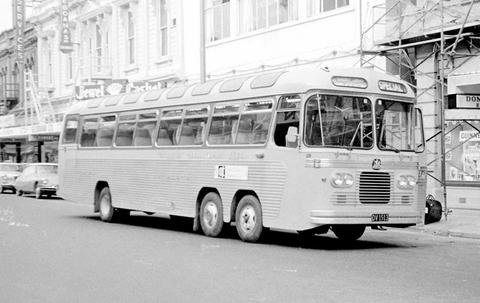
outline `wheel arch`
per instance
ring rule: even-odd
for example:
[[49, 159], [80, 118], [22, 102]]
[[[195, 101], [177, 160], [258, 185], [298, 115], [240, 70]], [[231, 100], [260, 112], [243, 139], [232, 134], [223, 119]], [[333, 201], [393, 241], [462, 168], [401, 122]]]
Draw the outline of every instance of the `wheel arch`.
[[107, 181], [105, 181], [99, 180], [101, 181], [97, 181], [94, 192], [94, 212], [99, 212], [99, 204], [100, 206], [99, 199], [100, 193], [104, 187], [109, 187], [109, 185]]

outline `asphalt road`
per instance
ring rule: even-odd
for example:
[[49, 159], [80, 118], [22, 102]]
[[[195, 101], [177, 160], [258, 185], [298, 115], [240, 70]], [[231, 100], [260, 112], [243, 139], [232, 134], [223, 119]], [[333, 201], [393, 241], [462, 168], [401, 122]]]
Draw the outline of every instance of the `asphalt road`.
[[297, 235], [270, 231], [261, 244], [248, 244], [240, 241], [233, 231], [222, 238], [210, 238], [191, 232], [187, 227], [173, 223], [164, 217], [134, 213], [127, 223], [109, 224], [101, 222], [90, 206], [75, 204], [61, 199], [37, 200], [32, 197], [20, 197], [4, 193], [0, 198], [0, 302], [478, 302], [480, 297], [480, 241], [455, 238], [448, 238], [392, 229], [385, 231], [367, 231], [360, 240], [353, 244], [343, 244], [330, 233], [325, 236], [318, 236], [308, 243], [303, 243]]

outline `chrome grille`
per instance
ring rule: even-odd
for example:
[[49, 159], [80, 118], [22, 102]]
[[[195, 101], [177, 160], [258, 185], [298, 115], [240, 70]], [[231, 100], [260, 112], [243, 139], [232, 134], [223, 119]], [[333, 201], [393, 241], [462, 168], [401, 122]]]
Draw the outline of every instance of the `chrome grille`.
[[361, 203], [389, 203], [391, 194], [391, 175], [387, 172], [361, 172], [359, 180], [359, 198]]

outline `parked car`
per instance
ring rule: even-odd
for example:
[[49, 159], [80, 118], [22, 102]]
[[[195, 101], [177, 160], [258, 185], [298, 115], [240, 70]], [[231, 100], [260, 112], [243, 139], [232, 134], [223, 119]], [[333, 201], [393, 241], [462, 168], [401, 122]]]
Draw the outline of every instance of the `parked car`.
[[5, 190], [9, 190], [15, 193], [15, 189], [14, 185], [15, 181], [17, 178], [22, 172], [22, 165], [13, 163], [0, 163], [0, 193], [4, 193]]
[[36, 198], [39, 199], [44, 195], [50, 197], [56, 194], [58, 187], [58, 178], [57, 171], [58, 167], [57, 164], [49, 163], [34, 163], [32, 164], [27, 164], [24, 169], [21, 175], [16, 179], [15, 184], [16, 193], [20, 196], [26, 193], [34, 193]]

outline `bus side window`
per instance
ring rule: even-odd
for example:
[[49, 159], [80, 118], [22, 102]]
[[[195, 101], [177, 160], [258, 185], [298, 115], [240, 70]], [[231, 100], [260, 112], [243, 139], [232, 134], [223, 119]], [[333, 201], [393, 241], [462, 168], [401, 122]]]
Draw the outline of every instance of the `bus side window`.
[[69, 116], [64, 120], [66, 120], [65, 125], [63, 136], [63, 143], [67, 144], [70, 143], [75, 143], [76, 141], [77, 132], [78, 126], [78, 121], [79, 117], [77, 116]]
[[205, 135], [205, 127], [207, 123], [208, 117], [208, 107], [202, 107], [200, 108], [195, 108], [187, 109], [185, 115], [182, 126], [178, 144], [181, 145], [202, 145], [204, 141]]
[[234, 135], [237, 124], [238, 126], [239, 114], [239, 104], [229, 104], [227, 105], [221, 104], [214, 106], [214, 111], [208, 137], [208, 143], [212, 145], [227, 144], [232, 144], [234, 141]]
[[295, 147], [293, 146], [287, 146], [286, 137], [289, 127], [295, 127], [299, 130], [300, 104], [301, 98], [297, 95], [286, 95], [288, 96], [283, 96], [279, 99], [277, 111], [275, 131], [274, 134], [274, 141], [277, 146], [288, 147]]
[[177, 145], [177, 139], [180, 135], [179, 133], [182, 120], [182, 116], [183, 110], [179, 109], [174, 110], [166, 110], [162, 111], [159, 127], [157, 138], [157, 146], [166, 146]]
[[133, 144], [133, 135], [135, 127], [135, 122], [123, 122], [118, 124], [117, 133], [115, 143], [116, 146], [132, 146]]
[[133, 146], [152, 146], [153, 140], [153, 133], [156, 127], [157, 122], [156, 119], [156, 113], [144, 113], [139, 115], [139, 120], [136, 125], [134, 133]]
[[84, 118], [83, 121], [82, 126], [82, 130], [80, 144], [83, 147], [92, 147], [96, 146], [96, 137], [99, 124], [98, 122], [98, 118]]
[[113, 141], [114, 132], [116, 124], [116, 116], [112, 115], [108, 116], [104, 116], [100, 118], [99, 126], [96, 138], [96, 146], [111, 146]]

